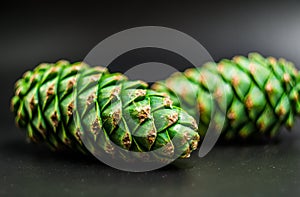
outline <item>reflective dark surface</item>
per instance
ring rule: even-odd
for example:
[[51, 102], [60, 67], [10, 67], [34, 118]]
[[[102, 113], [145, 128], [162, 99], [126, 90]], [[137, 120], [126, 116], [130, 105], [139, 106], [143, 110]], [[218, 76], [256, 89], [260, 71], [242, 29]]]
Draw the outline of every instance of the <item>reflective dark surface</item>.
[[[92, 47], [111, 34], [132, 27], [144, 25], [157, 25], [175, 28], [192, 36], [205, 46], [216, 60], [225, 57], [229, 58], [237, 54], [245, 55], [252, 51], [257, 51], [265, 55], [272, 55], [276, 57], [284, 57], [296, 63], [298, 69], [300, 64], [300, 4], [295, 1], [276, 2], [272, 1], [263, 3], [258, 1], [221, 3], [145, 3], [137, 2], [117, 4], [107, 4], [87, 2], [83, 4], [74, 3], [70, 4], [48, 1], [42, 4], [31, 0], [29, 3], [13, 4], [0, 6], [0, 63], [1, 67], [0, 78], [1, 129], [0, 148], [0, 195], [10, 194], [58, 196], [62, 195], [83, 196], [94, 194], [105, 196], [114, 194], [122, 196], [136, 195], [151, 196], [156, 195], [175, 196], [182, 195], [205, 196], [281, 196], [285, 195], [296, 196], [300, 194], [300, 124], [296, 124], [290, 133], [282, 129], [280, 136], [271, 143], [223, 145], [217, 145], [205, 158], [198, 158], [196, 153], [191, 159], [178, 161], [162, 169], [143, 173], [127, 173], [110, 168], [95, 159], [67, 152], [61, 153], [52, 152], [42, 145], [27, 144], [23, 132], [14, 125], [12, 115], [9, 111], [9, 100], [13, 93], [13, 84], [25, 71], [44, 61], [51, 62], [64, 58], [74, 62], [83, 59]], [[176, 57], [172, 54], [158, 53], [146, 51], [143, 55], [138, 55], [138, 61], [132, 54], [117, 61], [109, 67], [114, 71], [125, 71], [131, 66], [145, 59], [150, 60], [157, 58], [162, 61], [166, 61], [181, 70], [188, 67], [188, 63]]]
[[270, 195], [274, 196], [289, 195], [296, 196], [300, 191], [299, 187], [300, 171], [300, 135], [295, 128], [291, 134], [287, 133], [280, 136], [280, 140], [266, 145], [259, 144], [255, 145], [217, 145], [205, 158], [198, 158], [195, 153], [191, 159], [180, 160], [159, 170], [141, 173], [132, 173], [116, 170], [101, 163], [97, 160], [89, 157], [79, 156], [69, 152], [61, 153], [55, 153], [42, 146], [25, 143], [23, 135], [16, 128], [8, 128], [0, 130], [13, 133], [0, 140], [1, 194], [28, 194], [52, 196], [66, 194], [74, 196], [83, 196], [93, 194], [104, 196], [116, 195], [125, 196], [141, 195], [146, 196], [160, 195], [173, 196], [185, 195], [206, 196], [261, 196]]

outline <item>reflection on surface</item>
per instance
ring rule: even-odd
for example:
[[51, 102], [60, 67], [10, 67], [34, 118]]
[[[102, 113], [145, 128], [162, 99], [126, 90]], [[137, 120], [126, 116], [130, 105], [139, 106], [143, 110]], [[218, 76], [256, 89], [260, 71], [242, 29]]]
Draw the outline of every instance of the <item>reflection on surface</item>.
[[217, 145], [205, 158], [199, 158], [194, 153], [191, 159], [177, 161], [170, 165], [155, 171], [140, 173], [130, 173], [120, 171], [105, 165], [91, 157], [79, 155], [69, 152], [52, 152], [43, 146], [25, 143], [19, 129], [2, 129], [7, 136], [2, 137], [0, 142], [1, 188], [2, 192], [24, 193], [46, 194], [50, 195], [63, 194], [97, 194], [101, 195], [120, 194], [124, 195], [143, 194], [143, 196], [158, 194], [164, 194], [168, 195], [179, 194], [209, 195], [218, 194], [229, 195], [242, 193], [247, 196], [258, 195], [266, 192], [277, 195], [286, 192], [299, 192], [298, 186], [300, 177], [300, 135], [297, 131], [300, 125], [296, 125], [291, 134], [283, 131], [277, 143], [236, 145]]

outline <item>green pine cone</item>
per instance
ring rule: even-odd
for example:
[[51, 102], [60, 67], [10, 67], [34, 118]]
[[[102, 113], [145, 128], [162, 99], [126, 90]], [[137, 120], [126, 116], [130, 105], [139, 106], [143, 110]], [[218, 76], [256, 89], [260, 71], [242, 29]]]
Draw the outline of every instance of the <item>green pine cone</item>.
[[[82, 62], [71, 64], [66, 61], [60, 61], [54, 64], [41, 64], [32, 71], [26, 72], [22, 78], [16, 82], [15, 95], [12, 99], [12, 109], [15, 114], [17, 125], [27, 129], [27, 135], [31, 141], [40, 142], [45, 142], [55, 150], [68, 147], [86, 153], [90, 151], [95, 154], [100, 149], [113, 156], [120, 153], [111, 145], [115, 144], [123, 149], [138, 152], [148, 152], [162, 148], [166, 156], [171, 156], [177, 153], [183, 158], [189, 157], [190, 153], [197, 148], [199, 138], [196, 121], [179, 107], [173, 107], [170, 98], [161, 93], [147, 89], [147, 83], [140, 81], [128, 81], [124, 75], [117, 73], [111, 74], [103, 67], [90, 67]], [[178, 143], [174, 143], [174, 139], [178, 139]]]
[[295, 115], [300, 113], [299, 93], [300, 89], [300, 78], [296, 69], [292, 63], [282, 59], [277, 60], [273, 57], [265, 58], [256, 53], [251, 53], [248, 57], [236, 56], [231, 60], [225, 59], [217, 63], [210, 62], [199, 68], [191, 68], [182, 73], [175, 73], [165, 81], [156, 83], [151, 87], [155, 90], [169, 94], [175, 105], [180, 106], [195, 117], [199, 117], [199, 132], [201, 137], [204, 136], [211, 122], [217, 128], [221, 131], [221, 139], [225, 140], [238, 139], [254, 139], [271, 138], [277, 135], [281, 125], [286, 125], [289, 129], [293, 125]]

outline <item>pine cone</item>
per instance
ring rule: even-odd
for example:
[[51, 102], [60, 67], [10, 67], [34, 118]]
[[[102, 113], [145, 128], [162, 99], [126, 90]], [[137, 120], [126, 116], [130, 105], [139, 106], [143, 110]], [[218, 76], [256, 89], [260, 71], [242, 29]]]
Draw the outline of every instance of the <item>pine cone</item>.
[[[201, 136], [205, 135], [209, 125], [212, 121], [216, 128], [221, 128], [221, 139], [234, 139], [271, 138], [277, 135], [281, 125], [286, 125], [289, 129], [293, 125], [295, 115], [299, 114], [300, 110], [299, 95], [300, 85], [298, 72], [292, 63], [283, 59], [276, 60], [274, 57], [265, 58], [256, 53], [251, 53], [248, 57], [236, 56], [232, 60], [224, 59], [217, 64], [212, 62], [206, 64], [202, 67], [198, 68], [191, 68], [182, 73], [176, 73], [163, 82], [157, 82], [151, 87], [155, 90], [169, 94], [175, 105], [180, 106], [195, 117], [199, 116], [199, 131]], [[224, 116], [225, 122], [221, 121]], [[219, 111], [212, 116], [215, 111]]]
[[[147, 89], [147, 83], [140, 81], [128, 81], [126, 77], [119, 73], [110, 73], [103, 67], [90, 67], [82, 62], [71, 64], [66, 61], [60, 61], [54, 64], [41, 64], [32, 71], [26, 72], [22, 78], [16, 82], [15, 95], [12, 99], [12, 109], [16, 117], [16, 122], [21, 128], [26, 128], [29, 139], [36, 142], [45, 142], [55, 150], [68, 147], [86, 153], [90, 151], [94, 154], [100, 149], [109, 154], [114, 155], [118, 154], [118, 150], [114, 149], [113, 143], [125, 150], [140, 152], [148, 152], [162, 148], [168, 157], [177, 153], [183, 158], [189, 157], [192, 150], [196, 149], [199, 138], [196, 121], [179, 107], [173, 107], [170, 98], [161, 93]], [[174, 143], [175, 137], [180, 143]]]

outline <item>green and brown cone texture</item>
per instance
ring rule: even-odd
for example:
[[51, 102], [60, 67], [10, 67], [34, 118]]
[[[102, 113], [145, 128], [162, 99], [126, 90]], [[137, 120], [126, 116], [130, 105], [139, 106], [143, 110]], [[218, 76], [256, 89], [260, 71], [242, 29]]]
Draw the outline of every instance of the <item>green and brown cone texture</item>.
[[272, 57], [265, 58], [257, 53], [250, 53], [247, 57], [241, 56], [237, 56], [230, 60], [225, 58], [218, 63], [210, 62], [199, 68], [191, 68], [182, 73], [175, 73], [163, 82], [158, 82], [153, 85], [153, 89], [162, 92], [169, 94], [175, 105], [180, 106], [195, 117], [199, 115], [199, 133], [203, 137], [212, 121], [215, 128], [221, 130], [221, 139], [244, 139], [271, 138], [277, 135], [281, 125], [286, 125], [289, 129], [293, 125], [295, 116], [300, 113], [300, 102], [299, 98], [300, 84], [300, 77], [297, 70], [292, 63], [283, 59], [276, 59]]
[[[86, 153], [90, 152], [95, 153], [100, 149], [111, 155], [120, 154], [113, 144], [125, 150], [137, 152], [149, 152], [155, 150], [162, 149], [164, 154], [159, 156], [171, 156], [177, 153], [183, 158], [189, 157], [190, 153], [196, 149], [199, 138], [196, 121], [181, 108], [172, 106], [172, 102], [169, 97], [162, 93], [147, 89], [147, 83], [140, 81], [128, 81], [126, 77], [119, 73], [109, 73], [104, 67], [91, 67], [81, 62], [71, 64], [67, 61], [59, 61], [53, 64], [41, 64], [32, 71], [26, 72], [22, 78], [15, 83], [15, 95], [12, 99], [12, 109], [15, 114], [17, 125], [27, 129], [27, 135], [31, 141], [40, 142], [45, 142], [55, 150], [68, 147]], [[173, 143], [176, 138], [178, 143]]]

